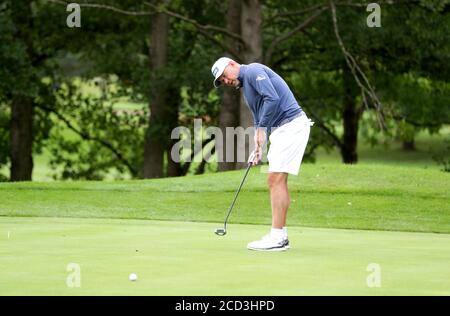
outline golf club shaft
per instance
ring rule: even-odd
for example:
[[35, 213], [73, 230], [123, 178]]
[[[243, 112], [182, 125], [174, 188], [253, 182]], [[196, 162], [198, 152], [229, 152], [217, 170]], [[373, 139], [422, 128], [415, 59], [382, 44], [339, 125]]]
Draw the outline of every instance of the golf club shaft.
[[252, 164], [250, 161], [246, 170], [243, 180], [242, 180], [238, 189], [236, 193], [233, 201], [231, 205], [224, 223], [224, 228], [226, 231], [226, 228], [227, 222], [233, 208], [236, 201], [238, 195], [242, 187], [245, 180], [252, 165]]

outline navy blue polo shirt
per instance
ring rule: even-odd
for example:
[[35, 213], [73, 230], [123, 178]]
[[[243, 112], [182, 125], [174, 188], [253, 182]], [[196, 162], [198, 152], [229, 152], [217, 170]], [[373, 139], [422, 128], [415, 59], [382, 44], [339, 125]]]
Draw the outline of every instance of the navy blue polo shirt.
[[302, 110], [290, 89], [284, 80], [277, 74], [267, 66], [257, 63], [245, 65], [241, 65], [238, 78], [244, 90], [244, 94], [245, 100], [253, 115], [255, 127], [264, 127], [270, 129], [273, 127], [278, 127], [282, 121], [298, 116]]

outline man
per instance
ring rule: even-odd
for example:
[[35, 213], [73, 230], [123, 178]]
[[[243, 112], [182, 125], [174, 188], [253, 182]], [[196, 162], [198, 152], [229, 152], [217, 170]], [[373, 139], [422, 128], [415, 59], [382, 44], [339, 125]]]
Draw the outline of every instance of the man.
[[268, 177], [268, 184], [270, 192], [272, 215], [272, 228], [269, 234], [265, 236], [260, 240], [249, 243], [247, 248], [251, 250], [270, 251], [282, 251], [289, 248], [286, 224], [286, 217], [290, 202], [287, 180], [289, 174], [298, 175], [300, 166], [309, 136], [312, 123], [302, 110], [285, 81], [267, 66], [257, 63], [242, 65], [229, 58], [223, 57], [215, 62], [211, 70], [214, 77], [214, 87], [218, 87], [222, 84], [236, 89], [243, 88], [245, 99], [254, 117], [255, 133], [255, 143], [254, 158], [251, 162], [254, 166], [260, 162], [263, 146], [266, 140], [266, 129], [269, 134], [270, 147], [267, 157], [269, 162]]

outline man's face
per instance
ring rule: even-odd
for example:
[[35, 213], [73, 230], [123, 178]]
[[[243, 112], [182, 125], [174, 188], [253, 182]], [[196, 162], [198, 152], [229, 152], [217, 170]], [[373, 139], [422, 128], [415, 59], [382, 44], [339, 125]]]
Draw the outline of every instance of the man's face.
[[225, 69], [223, 73], [219, 78], [218, 80], [223, 84], [227, 86], [232, 87], [239, 88], [240, 84], [239, 80], [237, 79], [239, 74], [239, 68], [234, 65], [230, 63]]

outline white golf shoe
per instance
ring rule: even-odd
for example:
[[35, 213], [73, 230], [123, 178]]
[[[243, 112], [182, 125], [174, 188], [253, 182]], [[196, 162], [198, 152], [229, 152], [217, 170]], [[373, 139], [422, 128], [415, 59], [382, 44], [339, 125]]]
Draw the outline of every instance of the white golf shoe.
[[261, 240], [255, 241], [248, 244], [247, 247], [249, 250], [262, 251], [285, 251], [289, 246], [285, 239], [279, 239], [275, 238], [270, 234], [264, 236]]

